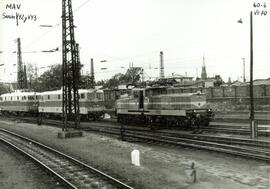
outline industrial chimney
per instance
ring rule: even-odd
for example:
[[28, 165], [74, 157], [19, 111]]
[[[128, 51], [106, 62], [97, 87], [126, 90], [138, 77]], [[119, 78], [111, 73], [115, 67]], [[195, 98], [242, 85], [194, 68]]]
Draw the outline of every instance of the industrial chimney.
[[205, 61], [205, 57], [203, 57], [203, 64], [202, 68], [201, 77], [202, 80], [206, 80], [207, 79], [207, 75]]
[[160, 78], [164, 78], [164, 66], [163, 57], [163, 53], [164, 52], [160, 51]]
[[94, 88], [95, 87], [94, 84], [95, 83], [94, 80], [95, 80], [94, 75], [94, 65], [93, 58], [91, 58], [91, 63], [90, 67], [91, 65], [90, 70], [90, 77], [91, 79], [90, 84], [90, 88]]

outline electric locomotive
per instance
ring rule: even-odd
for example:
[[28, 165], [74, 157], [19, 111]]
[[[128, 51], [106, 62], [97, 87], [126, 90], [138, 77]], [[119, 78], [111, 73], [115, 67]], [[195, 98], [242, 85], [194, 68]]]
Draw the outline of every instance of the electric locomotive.
[[182, 93], [166, 94], [164, 88], [162, 88], [163, 94], [159, 94], [153, 95], [152, 88], [140, 89], [136, 88], [132, 90], [132, 95], [121, 98], [116, 101], [116, 111], [119, 122], [124, 123], [140, 122], [141, 123], [152, 126], [167, 127], [190, 128], [198, 128], [201, 126], [207, 126], [213, 117], [213, 113], [211, 109], [207, 108], [206, 103], [206, 95], [200, 92], [194, 93]]

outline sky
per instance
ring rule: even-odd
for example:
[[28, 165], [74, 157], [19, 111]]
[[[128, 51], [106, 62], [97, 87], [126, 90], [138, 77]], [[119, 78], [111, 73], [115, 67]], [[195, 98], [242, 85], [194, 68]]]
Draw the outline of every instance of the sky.
[[[130, 65], [144, 68], [146, 80], [159, 77], [159, 52], [163, 50], [164, 56], [165, 77], [174, 74], [186, 75], [193, 77], [200, 76], [204, 56], [208, 76], [220, 75], [226, 82], [229, 77], [233, 80], [243, 80], [243, 58], [245, 58], [246, 77], [249, 81], [250, 47], [250, 11], [267, 11], [265, 15], [253, 15], [254, 71], [254, 79], [263, 79], [270, 78], [270, 0], [261, 1], [241, 0], [105, 0], [72, 0], [75, 29], [75, 39], [80, 47], [80, 59], [83, 66], [83, 75], [90, 72], [90, 59], [94, 58], [95, 74], [95, 80], [108, 79], [117, 73], [124, 73]], [[17, 53], [12, 53], [17, 50], [16, 38], [21, 37], [22, 59], [25, 64], [37, 65], [39, 74], [47, 70], [50, 65], [62, 63], [61, 44], [62, 46], [61, 5], [62, 1], [58, 0], [0, 0], [0, 81], [10, 82], [16, 80]], [[16, 26], [16, 19], [6, 18], [17, 14], [25, 15], [27, 20], [19, 20], [19, 26]], [[40, 51], [55, 49], [60, 47], [60, 52], [46, 53]], [[9, 4], [16, 4], [16, 9], [10, 9]], [[41, 27], [48, 24], [53, 27]], [[236, 22], [241, 18], [243, 23]]]

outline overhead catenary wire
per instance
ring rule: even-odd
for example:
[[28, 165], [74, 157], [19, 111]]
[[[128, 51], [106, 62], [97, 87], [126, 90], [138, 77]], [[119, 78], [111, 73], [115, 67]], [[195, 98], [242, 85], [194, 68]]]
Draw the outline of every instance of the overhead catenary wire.
[[[51, 26], [53, 27], [49, 28], [51, 29], [47, 31], [42, 34], [37, 38], [33, 41], [25, 46], [25, 50], [26, 49], [34, 44], [38, 41], [42, 39], [42, 37], [43, 37], [52, 31], [59, 26], [60, 26], [61, 22], [60, 20], [57, 24]], [[79, 10], [84, 6], [90, 1], [92, 0], [87, 0], [75, 9], [73, 10], [73, 14], [74, 13]]]

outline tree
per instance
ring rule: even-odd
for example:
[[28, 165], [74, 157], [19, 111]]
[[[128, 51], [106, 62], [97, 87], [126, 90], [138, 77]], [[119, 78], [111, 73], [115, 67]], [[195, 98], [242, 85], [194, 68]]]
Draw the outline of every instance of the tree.
[[133, 85], [137, 85], [141, 84], [141, 75], [143, 71], [143, 68], [139, 67], [130, 67], [126, 72], [125, 74], [119, 73], [115, 74], [112, 78], [106, 81], [105, 82], [103, 86], [105, 87], [103, 88], [114, 88], [121, 84], [125, 84], [125, 85], [129, 84]]
[[35, 89], [35, 85], [37, 85], [38, 78], [37, 73], [37, 66], [31, 63], [28, 63], [26, 67], [27, 68], [26, 71], [27, 78], [28, 82], [28, 86], [31, 91], [34, 86]]
[[82, 89], [87, 89], [91, 88], [92, 79], [94, 79], [90, 76], [92, 75], [87, 74], [89, 75], [81, 75], [79, 84], [79, 88]]
[[106, 81], [104, 80], [99, 80], [101, 81], [97, 81], [96, 84], [98, 86], [103, 86], [104, 85]]
[[215, 78], [214, 86], [217, 87], [223, 84], [224, 82], [221, 77], [220, 75], [216, 75]]
[[37, 85], [35, 86], [34, 87], [34, 91], [40, 92], [44, 91], [48, 91], [60, 89], [62, 85], [62, 65], [60, 64], [51, 65], [49, 70], [44, 72], [38, 79]]
[[105, 88], [114, 88], [118, 86], [118, 85], [122, 83], [119, 81], [123, 80], [124, 74], [120, 73], [117, 74], [115, 74], [111, 79], [107, 80], [103, 86]]
[[126, 83], [133, 84], [131, 85], [136, 85], [140, 83], [141, 81], [141, 75], [143, 71], [143, 68], [139, 67], [130, 67], [125, 74], [123, 78], [120, 78]]
[[0, 95], [3, 94], [10, 92], [9, 89], [9, 87], [4, 85], [3, 83], [0, 83]]

